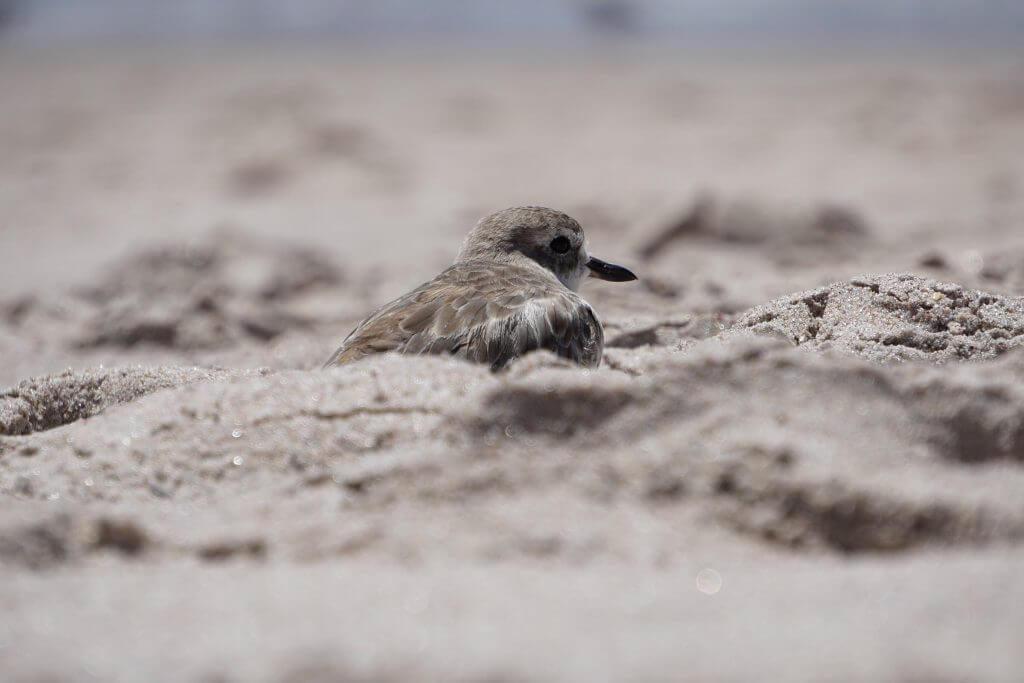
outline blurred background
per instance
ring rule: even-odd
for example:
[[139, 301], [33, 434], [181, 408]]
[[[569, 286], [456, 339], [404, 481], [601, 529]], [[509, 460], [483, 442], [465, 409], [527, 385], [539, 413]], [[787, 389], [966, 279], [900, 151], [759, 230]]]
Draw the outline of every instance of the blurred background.
[[806, 43], [818, 40], [1014, 40], [1024, 26], [1024, 7], [1013, 0], [835, 0], [735, 0], [723, 3], [710, 0], [530, 0], [512, 3], [495, 0], [437, 0], [427, 3], [410, 0], [296, 0], [285, 4], [268, 0], [186, 0], [170, 3], [153, 0], [3, 0], [1, 17], [9, 33], [25, 40], [226, 39], [294, 39], [307, 38], [367, 42], [416, 40], [502, 41], [558, 41], [587, 40], [595, 34], [622, 33], [646, 41], [711, 43], [721, 41], [794, 41]]
[[[92, 285], [126, 263], [147, 263], [148, 250], [167, 244], [202, 250], [213, 259], [267, 242], [263, 260], [290, 263], [280, 249], [308, 246], [330, 263], [332, 283], [318, 302], [286, 302], [284, 310], [333, 325], [317, 338], [341, 335], [370, 307], [431, 276], [452, 260], [465, 233], [479, 217], [508, 205], [539, 204], [562, 209], [582, 220], [596, 253], [644, 272], [643, 285], [633, 289], [588, 285], [591, 297], [607, 312], [732, 314], [772, 298], [864, 272], [914, 270], [993, 288], [1014, 289], [1009, 280], [982, 282], [988, 252], [1013, 246], [1024, 216], [1024, 4], [1015, 0], [684, 0], [437, 0], [433, 1], [223, 0], [0, 0], [0, 286], [14, 302]], [[195, 313], [171, 301], [172, 325], [185, 325]], [[38, 345], [14, 334], [27, 359], [38, 357]], [[106, 284], [107, 292], [138, 288], [135, 281]], [[242, 286], [219, 280], [209, 286], [218, 292]]]

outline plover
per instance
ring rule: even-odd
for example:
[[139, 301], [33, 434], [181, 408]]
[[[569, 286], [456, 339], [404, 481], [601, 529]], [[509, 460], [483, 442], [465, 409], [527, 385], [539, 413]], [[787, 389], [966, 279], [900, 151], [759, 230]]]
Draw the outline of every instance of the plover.
[[585, 275], [615, 282], [636, 280], [636, 276], [627, 269], [587, 255], [584, 233], [578, 222], [564, 213], [543, 207], [521, 207], [502, 210], [481, 220], [467, 237], [454, 264], [427, 283], [377, 309], [350, 333], [324, 367], [343, 365], [373, 353], [392, 351], [410, 354], [447, 354], [486, 364], [496, 370], [533, 349], [546, 349], [588, 368], [600, 365], [603, 347], [603, 328], [592, 307], [575, 292]]

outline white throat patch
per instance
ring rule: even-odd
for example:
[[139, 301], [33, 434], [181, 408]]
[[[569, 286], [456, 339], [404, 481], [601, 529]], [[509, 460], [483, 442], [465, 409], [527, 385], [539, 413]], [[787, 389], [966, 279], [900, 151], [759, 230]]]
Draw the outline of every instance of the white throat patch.
[[563, 285], [574, 292], [578, 291], [582, 279], [587, 275], [588, 271], [586, 264], [589, 259], [585, 249], [581, 248], [580, 253], [580, 261], [576, 270], [570, 273], [556, 273], [556, 276]]

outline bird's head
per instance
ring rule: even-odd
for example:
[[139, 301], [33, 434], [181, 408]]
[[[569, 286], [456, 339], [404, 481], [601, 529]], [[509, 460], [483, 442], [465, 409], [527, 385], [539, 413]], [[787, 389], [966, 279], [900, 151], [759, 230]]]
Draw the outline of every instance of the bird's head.
[[615, 282], [637, 280], [636, 276], [628, 269], [588, 256], [584, 232], [579, 223], [565, 213], [542, 207], [517, 207], [500, 211], [483, 218], [467, 237], [459, 254], [458, 261], [489, 260], [514, 263], [525, 257], [551, 272], [568, 288], [575, 291], [585, 275]]

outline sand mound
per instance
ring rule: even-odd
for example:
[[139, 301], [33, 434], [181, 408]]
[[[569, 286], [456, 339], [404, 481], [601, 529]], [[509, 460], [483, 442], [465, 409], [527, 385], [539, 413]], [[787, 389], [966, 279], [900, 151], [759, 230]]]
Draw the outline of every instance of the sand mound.
[[161, 368], [136, 368], [104, 369], [82, 372], [66, 371], [62, 374], [27, 380], [0, 393], [0, 435], [15, 435], [50, 429], [96, 415], [110, 406], [131, 401], [159, 389], [182, 386], [191, 382], [219, 380], [250, 374], [264, 374], [268, 371], [242, 372], [212, 369], [165, 367]]
[[61, 342], [80, 350], [150, 346], [182, 351], [231, 347], [243, 342], [264, 343], [289, 331], [306, 330], [329, 321], [329, 310], [303, 310], [303, 300], [325, 292], [340, 292], [335, 310], [344, 310], [347, 302], [358, 299], [364, 291], [348, 285], [342, 269], [312, 249], [267, 241], [223, 230], [203, 242], [192, 245], [157, 246], [136, 251], [108, 267], [101, 280], [52, 300], [25, 298], [5, 303], [4, 318], [20, 334]]
[[862, 277], [785, 297], [750, 310], [737, 320], [737, 325], [761, 332], [777, 333], [799, 345], [810, 345], [818, 349], [837, 348], [879, 361], [922, 360], [940, 361], [990, 358], [1024, 343], [1024, 299], [969, 290], [959, 285], [903, 274]]
[[[369, 522], [399, 502], [405, 509], [468, 504], [485, 509], [542, 496], [581, 506], [670, 506], [681, 514], [707, 516], [735, 530], [792, 549], [828, 548], [845, 552], [904, 550], [920, 546], [951, 546], [1019, 538], [1024, 522], [1010, 495], [995, 492], [1024, 483], [1020, 466], [1001, 477], [965, 466], [982, 461], [1024, 463], [1024, 394], [1014, 387], [1024, 379], [1022, 354], [1009, 354], [995, 366], [965, 366], [957, 373], [906, 367], [888, 371], [856, 358], [823, 358], [748, 333], [697, 342], [685, 349], [642, 347], [614, 351], [634, 372], [606, 369], [585, 373], [544, 352], [530, 355], [504, 375], [451, 359], [384, 356], [328, 372], [289, 372], [210, 383], [218, 375], [136, 376], [139, 385], [190, 383], [178, 389], [158, 391], [108, 415], [17, 441], [24, 457], [9, 461], [7, 482], [27, 481], [29, 497], [57, 496], [65, 501], [221, 500], [252, 523], [215, 525], [202, 536], [139, 507], [136, 521], [165, 547], [203, 556], [225, 554], [208, 548], [256, 548], [272, 557], [321, 556], [353, 532], [347, 528], [325, 533], [323, 539], [303, 532], [309, 520], [283, 515], [267, 527], [256, 523], [271, 511], [254, 512], [272, 491], [289, 491], [290, 506], [334, 490], [352, 517]], [[475, 537], [470, 525], [454, 534], [444, 552], [489, 553], [492, 545]], [[373, 548], [408, 545], [405, 528], [375, 529]], [[38, 395], [60, 401], [59, 386], [72, 398], [82, 389], [70, 376], [41, 383], [56, 393]], [[582, 538], [556, 535], [554, 554], [583, 552]], [[593, 560], [619, 543], [609, 536], [583, 554]], [[90, 459], [90, 485], [65, 464]], [[651, 541], [660, 553], [676, 553], [664, 538]], [[142, 464], [129, 475], [119, 463]], [[104, 480], [119, 471], [116, 490]], [[879, 477], [885, 471], [901, 471], [899, 478]]]
[[[810, 204], [777, 202], [744, 195], [709, 195], [700, 196], [682, 216], [661, 220], [646, 218], [648, 226], [634, 243], [640, 281], [636, 286], [649, 296], [645, 307], [664, 319], [682, 311], [697, 314], [735, 315], [783, 293], [806, 287], [807, 283], [833, 282], [865, 269], [888, 268], [874, 256], [885, 238], [878, 230], [873, 229], [858, 208], [830, 200]], [[637, 312], [639, 296], [613, 291], [606, 295], [613, 301], [619, 297], [630, 302], [623, 310]]]
[[982, 279], [990, 283], [1001, 291], [1024, 295], [1024, 247], [1020, 247], [1004, 249], [982, 258], [982, 266], [979, 273]]
[[222, 233], [205, 243], [189, 247], [159, 247], [136, 253], [110, 268], [110, 274], [96, 285], [80, 291], [80, 295], [95, 307], [86, 318], [77, 343], [81, 346], [130, 346], [145, 343], [188, 349], [231, 345], [241, 339], [271, 340], [288, 329], [311, 325], [310, 318], [295, 314], [286, 304], [311, 289], [335, 286], [344, 280], [341, 270], [311, 249], [262, 243], [238, 234]]
[[101, 516], [88, 518], [74, 515], [66, 511], [55, 513], [42, 504], [20, 509], [14, 520], [7, 518], [2, 520], [0, 528], [0, 568], [4, 565], [34, 569], [47, 569], [80, 561], [93, 552], [112, 550], [127, 556], [135, 556], [144, 552], [151, 541], [133, 521]]
[[678, 240], [704, 239], [732, 244], [790, 250], [795, 249], [821, 249], [826, 246], [833, 252], [846, 245], [861, 243], [870, 233], [866, 221], [857, 211], [845, 206], [830, 203], [794, 209], [751, 198], [727, 199], [705, 194], [698, 198], [686, 213], [649, 237], [638, 249], [643, 259], [652, 259]]

